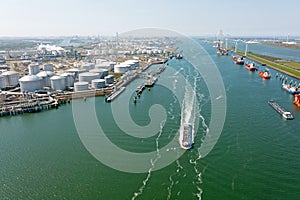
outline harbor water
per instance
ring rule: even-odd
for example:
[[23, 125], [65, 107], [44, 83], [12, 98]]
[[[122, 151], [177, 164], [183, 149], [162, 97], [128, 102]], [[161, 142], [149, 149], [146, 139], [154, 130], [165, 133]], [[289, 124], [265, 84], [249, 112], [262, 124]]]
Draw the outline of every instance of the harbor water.
[[[184, 59], [177, 60], [173, 59], [168, 61], [166, 70], [161, 73], [158, 80], [150, 90], [145, 89], [135, 104], [133, 100], [136, 88], [146, 81], [140, 78], [133, 81], [126, 88], [126, 92], [132, 91], [131, 99], [125, 99], [125, 95], [121, 94], [115, 101], [124, 102], [124, 109], [128, 109], [134, 122], [140, 126], [145, 126], [150, 123], [149, 110], [152, 105], [159, 104], [166, 108], [166, 121], [160, 125], [160, 133], [150, 138], [135, 138], [124, 134], [115, 121], [111, 111], [112, 104], [105, 102], [104, 97], [95, 97], [95, 107], [98, 120], [110, 140], [121, 148], [134, 152], [145, 152], [154, 151], [164, 146], [175, 137], [180, 125], [182, 116], [182, 110], [172, 91], [160, 85], [160, 80], [176, 74], [168, 73], [171, 69], [183, 75], [196, 90], [197, 106], [200, 111], [193, 116], [199, 124], [195, 138], [193, 148], [187, 151], [176, 161], [164, 168], [146, 173], [131, 173], [123, 172], [110, 168], [94, 158], [87, 150], [81, 141], [74, 123], [72, 106], [67, 104], [55, 109], [39, 113], [4, 117], [0, 118], [0, 199], [201, 199], [298, 199], [300, 195], [300, 108], [293, 106], [293, 96], [281, 89], [281, 81], [275, 78], [276, 71], [270, 69], [272, 77], [269, 81], [261, 79], [256, 72], [249, 72], [244, 66], [236, 65], [232, 62], [231, 56], [217, 56], [215, 48], [210, 44], [197, 41], [206, 50], [218, 67], [223, 79], [227, 97], [227, 112], [226, 119], [222, 133], [212, 151], [203, 159], [199, 154], [199, 149], [207, 132], [211, 114], [210, 94], [204, 81], [199, 73]], [[272, 99], [294, 114], [295, 119], [290, 121], [285, 120], [267, 104]], [[92, 99], [88, 98], [74, 100], [83, 110]], [[102, 149], [101, 145], [98, 149], [109, 153], [109, 149]], [[174, 91], [181, 87], [175, 87], [176, 77], [174, 77]], [[99, 130], [92, 130], [87, 126], [88, 131], [96, 132]], [[149, 68], [154, 69], [161, 65], [155, 65]], [[192, 97], [193, 93], [187, 93], [187, 97]], [[259, 65], [259, 70], [266, 68]]]

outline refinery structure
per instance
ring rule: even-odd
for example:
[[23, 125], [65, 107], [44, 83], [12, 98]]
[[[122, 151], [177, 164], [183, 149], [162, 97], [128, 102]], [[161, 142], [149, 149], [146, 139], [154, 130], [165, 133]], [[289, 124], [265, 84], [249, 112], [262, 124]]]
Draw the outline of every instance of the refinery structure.
[[125, 39], [117, 38], [117, 39], [94, 41], [76, 47], [72, 46], [63, 47], [47, 44], [39, 44], [36, 48], [29, 51], [25, 49], [16, 53], [8, 51], [1, 51], [0, 78], [0, 111], [3, 112], [16, 107], [24, 102], [38, 101], [42, 98], [50, 102], [58, 104], [61, 99], [68, 101], [74, 98], [83, 98], [90, 96], [88, 92], [92, 92], [98, 96], [106, 96], [113, 92], [121, 85], [125, 85], [126, 80], [130, 77], [136, 77], [150, 66], [157, 63], [164, 63], [175, 54], [174, 44], [175, 40], [159, 38]]

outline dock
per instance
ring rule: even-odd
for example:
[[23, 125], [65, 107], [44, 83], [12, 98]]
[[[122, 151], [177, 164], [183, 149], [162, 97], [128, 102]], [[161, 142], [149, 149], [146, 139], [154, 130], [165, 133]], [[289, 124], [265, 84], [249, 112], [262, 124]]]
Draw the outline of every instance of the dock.
[[117, 90], [113, 92], [108, 96], [105, 98], [106, 103], [107, 102], [111, 102], [123, 92], [125, 92], [123, 91], [127, 88], [126, 87], [122, 87]]

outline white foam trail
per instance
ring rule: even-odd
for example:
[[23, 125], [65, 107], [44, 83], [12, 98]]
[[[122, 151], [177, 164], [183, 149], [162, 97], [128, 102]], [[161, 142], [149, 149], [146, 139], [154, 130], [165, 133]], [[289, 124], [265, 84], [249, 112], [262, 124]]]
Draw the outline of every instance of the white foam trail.
[[156, 157], [153, 161], [152, 159], [150, 160], [151, 166], [148, 171], [146, 178], [142, 181], [142, 184], [138, 190], [138, 192], [135, 192], [131, 200], [135, 200], [136, 198], [137, 197], [143, 194], [144, 189], [146, 188], [147, 184], [151, 177], [151, 175], [156, 163], [161, 156], [160, 154], [159, 143], [159, 138], [161, 137], [162, 131], [163, 128], [166, 121], [162, 121], [162, 123], [160, 125], [160, 130], [156, 139]]
[[174, 185], [174, 182], [171, 175], [169, 178], [169, 179], [171, 183], [168, 187], [168, 193], [167, 200], [169, 200], [171, 198], [173, 185]]

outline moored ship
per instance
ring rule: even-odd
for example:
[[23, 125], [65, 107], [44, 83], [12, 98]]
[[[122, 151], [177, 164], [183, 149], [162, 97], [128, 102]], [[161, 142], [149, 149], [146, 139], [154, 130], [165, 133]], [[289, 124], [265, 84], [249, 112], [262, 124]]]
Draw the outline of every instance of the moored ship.
[[266, 69], [264, 72], [262, 71], [259, 72], [259, 76], [263, 78], [264, 79], [270, 79], [271, 78], [271, 74], [270, 74], [269, 70]]
[[250, 64], [246, 64], [245, 67], [247, 70], [252, 71], [256, 71], [257, 69], [254, 63], [248, 63]]
[[193, 126], [189, 123], [186, 124], [185, 123], [182, 132], [181, 130], [180, 137], [180, 144], [182, 148], [187, 150], [191, 148], [192, 148], [194, 141], [194, 139]]
[[235, 64], [242, 65], [244, 65], [245, 60], [244, 62], [244, 57], [243, 56], [239, 57], [235, 56], [232, 56], [232, 58]]
[[300, 108], [300, 94], [295, 94], [294, 99], [294, 104], [298, 107]]
[[282, 87], [282, 88], [291, 94], [300, 94], [300, 88], [291, 86], [290, 84], [284, 84], [283, 82]]

